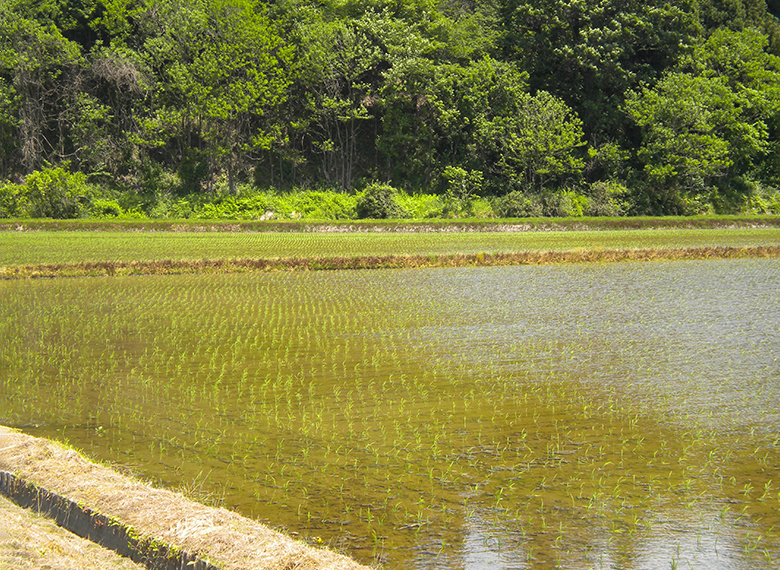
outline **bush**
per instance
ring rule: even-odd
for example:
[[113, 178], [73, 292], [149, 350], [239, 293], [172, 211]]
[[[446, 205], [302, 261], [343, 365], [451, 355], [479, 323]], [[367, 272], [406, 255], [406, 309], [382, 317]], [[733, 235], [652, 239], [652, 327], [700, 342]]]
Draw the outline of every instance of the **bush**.
[[483, 172], [474, 170], [468, 171], [460, 167], [447, 166], [442, 173], [443, 178], [447, 180], [447, 190], [442, 199], [444, 206], [444, 214], [448, 217], [458, 217], [464, 214], [469, 215], [473, 215], [472, 203], [472, 199], [482, 191], [484, 185]]
[[627, 214], [630, 208], [630, 191], [622, 184], [616, 181], [599, 181], [595, 182], [590, 186], [589, 193], [589, 200], [584, 213], [589, 216], [621, 216]]
[[358, 218], [378, 219], [401, 218], [406, 217], [407, 213], [403, 210], [396, 200], [397, 190], [390, 185], [375, 182], [368, 185], [366, 188], [358, 197], [356, 205], [356, 210]]
[[518, 191], [513, 191], [497, 199], [495, 208], [498, 215], [504, 218], [515, 218], [538, 217], [543, 215], [543, 206], [540, 200], [535, 196], [529, 196], [522, 192]]
[[49, 167], [29, 174], [23, 184], [5, 184], [0, 190], [0, 217], [37, 218], [54, 218], [61, 219], [76, 218], [90, 213], [92, 199], [98, 193], [87, 181], [84, 173], [71, 173], [66, 170], [67, 164], [56, 167]]
[[416, 219], [435, 218], [442, 216], [442, 205], [440, 196], [433, 194], [418, 194], [410, 195], [400, 190], [394, 197], [396, 202], [407, 215], [407, 217]]
[[159, 198], [147, 208], [149, 217], [155, 219], [185, 219], [191, 217], [193, 212], [193, 208], [187, 197], [175, 198], [166, 196]]
[[282, 201], [286, 202], [289, 209], [288, 217], [299, 217], [309, 219], [329, 220], [342, 219], [355, 219], [359, 199], [352, 195], [340, 192], [328, 191], [306, 191], [296, 193], [284, 198], [280, 196], [278, 200], [280, 206], [283, 206]]
[[[261, 191], [240, 187], [238, 196], [200, 196], [189, 214], [182, 217], [190, 217], [207, 219], [257, 220], [280, 219], [297, 219], [324, 220], [351, 219], [355, 218], [356, 200], [355, 196], [339, 192], [303, 190], [279, 193], [272, 190]], [[176, 203], [181, 203], [185, 200], [181, 199]]]
[[27, 205], [26, 190], [24, 186], [8, 182], [0, 186], [0, 218], [12, 218], [25, 217], [27, 209]]
[[750, 197], [748, 203], [749, 212], [759, 214], [780, 214], [780, 190], [759, 185], [756, 191]]
[[116, 218], [122, 216], [124, 212], [120, 205], [115, 200], [102, 199], [98, 198], [93, 200], [91, 205], [90, 216], [96, 218]]
[[543, 197], [544, 208], [543, 212], [545, 216], [554, 217], [582, 217], [587, 206], [588, 202], [588, 198], [572, 190], [567, 190], [548, 194]]

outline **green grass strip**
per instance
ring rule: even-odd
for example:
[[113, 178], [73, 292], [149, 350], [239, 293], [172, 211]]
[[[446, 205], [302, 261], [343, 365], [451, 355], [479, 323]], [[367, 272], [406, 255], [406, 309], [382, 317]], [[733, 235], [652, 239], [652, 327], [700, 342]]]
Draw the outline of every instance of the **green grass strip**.
[[218, 233], [172, 232], [0, 232], [0, 266], [112, 261], [117, 262], [169, 260], [288, 258], [365, 257], [404, 255], [442, 255], [490, 253], [509, 253], [525, 251], [559, 251], [581, 249], [636, 249], [702, 247], [738, 247], [780, 245], [780, 228], [758, 229], [693, 229], [523, 232], [347, 233]]
[[163, 219], [119, 220], [76, 219], [72, 220], [37, 219], [0, 220], [0, 231], [63, 231], [154, 232], [158, 231], [189, 232], [428, 232], [448, 232], [491, 231], [495, 232], [628, 230], [645, 229], [766, 228], [772, 227], [780, 228], [780, 216], [772, 215], [701, 215], [701, 216], [566, 218], [494, 219], [467, 219], [385, 220], [271, 221], [203, 220], [196, 219], [176, 220]]

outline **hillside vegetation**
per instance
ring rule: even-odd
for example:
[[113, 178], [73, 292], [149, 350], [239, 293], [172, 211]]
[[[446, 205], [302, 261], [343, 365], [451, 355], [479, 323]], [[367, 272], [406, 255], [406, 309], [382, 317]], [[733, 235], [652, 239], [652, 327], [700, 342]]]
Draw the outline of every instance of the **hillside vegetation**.
[[141, 217], [287, 219], [669, 215], [780, 212], [780, 27], [777, 0], [672, 0], [661, 2], [582, 0], [394, 0], [281, 0], [271, 3], [248, 0], [3, 0], [0, 4], [0, 218]]

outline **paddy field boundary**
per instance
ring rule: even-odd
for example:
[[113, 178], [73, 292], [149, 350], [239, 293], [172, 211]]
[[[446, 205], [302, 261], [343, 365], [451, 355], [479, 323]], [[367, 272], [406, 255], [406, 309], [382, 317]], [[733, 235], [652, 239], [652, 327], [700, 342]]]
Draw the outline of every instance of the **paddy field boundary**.
[[[152, 570], [239, 570], [316, 570], [358, 570], [368, 568], [347, 557], [325, 549], [315, 548], [259, 523], [222, 508], [212, 508], [193, 501], [178, 493], [159, 489], [102, 465], [91, 462], [77, 452], [51, 441], [26, 435], [14, 429], [0, 426], [0, 495], [23, 507], [53, 519], [61, 527], [123, 556], [128, 560], [107, 558], [107, 553], [87, 551], [92, 564], [103, 560], [107, 568], [131, 568], [128, 559]], [[61, 552], [54, 557], [55, 566], [71, 559], [77, 564], [86, 546], [71, 546], [72, 539], [64, 539], [52, 529], [3, 503], [1, 511], [14, 516], [5, 532], [12, 539], [17, 551], [34, 535], [40, 541], [43, 532], [48, 549], [55, 547]], [[40, 550], [39, 545], [33, 544], [30, 548]], [[3, 560], [0, 548], [0, 567]]]
[[780, 257], [780, 217], [746, 217], [647, 218], [472, 221], [411, 221], [331, 222], [323, 223], [196, 221], [122, 221], [112, 222], [85, 220], [0, 221], [0, 279], [70, 276], [174, 274], [189, 273], [230, 273], [251, 271], [458, 267], [597, 262]]

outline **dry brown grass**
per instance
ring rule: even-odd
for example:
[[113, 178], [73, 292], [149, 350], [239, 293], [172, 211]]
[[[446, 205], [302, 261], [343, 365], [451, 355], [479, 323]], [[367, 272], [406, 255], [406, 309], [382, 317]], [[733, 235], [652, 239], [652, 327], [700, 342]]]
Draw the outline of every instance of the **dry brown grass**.
[[111, 261], [23, 265], [0, 267], [0, 279], [14, 279], [81, 276], [154, 275], [196, 273], [229, 273], [253, 271], [290, 270], [323, 270], [491, 266], [608, 262], [751, 258], [780, 258], [780, 246], [770, 246], [658, 248], [634, 249], [599, 249], [556, 251], [527, 251], [503, 253], [424, 255], [393, 255], [338, 257], [284, 258], [254, 258], [187, 260]]
[[346, 557], [326, 550], [315, 549], [258, 523], [226, 510], [207, 507], [192, 501], [179, 494], [155, 488], [89, 461], [76, 452], [49, 441], [25, 435], [0, 425], [0, 469], [105, 515], [132, 529], [138, 535], [152, 539], [167, 546], [196, 554], [220, 568], [250, 570], [360, 569], [365, 567]]
[[0, 570], [39, 570], [45, 568], [51, 570], [82, 570], [86, 568], [97, 568], [109, 570], [142, 570], [144, 567], [56, 526], [52, 521], [28, 510], [21, 508], [0, 496]]

